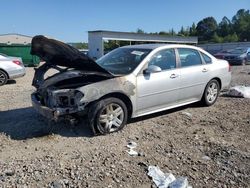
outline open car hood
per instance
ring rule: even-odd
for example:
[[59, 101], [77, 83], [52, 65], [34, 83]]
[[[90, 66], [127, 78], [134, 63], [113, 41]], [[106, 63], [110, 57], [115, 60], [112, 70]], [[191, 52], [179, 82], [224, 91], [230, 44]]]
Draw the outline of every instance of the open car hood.
[[93, 60], [75, 48], [69, 45], [57, 40], [47, 38], [41, 35], [40, 35], [33, 37], [31, 44], [31, 51], [30, 53], [39, 57], [43, 60], [49, 65], [54, 66], [61, 66], [69, 68], [74, 68], [80, 70], [89, 71], [93, 71], [102, 73], [111, 74], [100, 66]]
[[[47, 71], [52, 68], [57, 70], [61, 73], [69, 70], [67, 69], [72, 69], [82, 71], [81, 74], [70, 74], [70, 77], [78, 77], [83, 74], [89, 75], [94, 73], [98, 75], [102, 75], [106, 77], [115, 77], [111, 73], [104, 69], [100, 66], [93, 60], [75, 48], [69, 45], [59, 41], [53, 39], [49, 39], [43, 36], [40, 35], [33, 37], [31, 45], [31, 54], [40, 57], [46, 63], [35, 69], [35, 72], [32, 85], [38, 88], [43, 85], [45, 81], [44, 76]], [[65, 80], [69, 77], [65, 75]], [[64, 67], [66, 68], [61, 68], [61, 66]]]

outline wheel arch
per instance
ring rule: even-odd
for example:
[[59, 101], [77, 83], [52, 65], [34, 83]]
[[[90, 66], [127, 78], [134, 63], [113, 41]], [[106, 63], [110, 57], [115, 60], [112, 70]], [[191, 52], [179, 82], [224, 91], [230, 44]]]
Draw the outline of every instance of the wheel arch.
[[98, 100], [100, 100], [112, 97], [117, 98], [123, 101], [126, 106], [128, 110], [128, 117], [130, 118], [132, 115], [133, 111], [133, 107], [132, 103], [130, 99], [126, 94], [119, 92], [112, 92], [114, 93], [110, 93], [103, 96]]
[[221, 79], [217, 77], [213, 77], [215, 78], [210, 79], [205, 86], [203, 90], [202, 97], [200, 98], [202, 98], [205, 92], [205, 90], [207, 86], [210, 81], [215, 80], [219, 83], [220, 90], [221, 90], [222, 84]]
[[[210, 79], [208, 83], [207, 83], [205, 88], [204, 89], [200, 102], [200, 104], [204, 105], [205, 106], [209, 106], [213, 105], [216, 101], [218, 97], [221, 87], [221, 83], [222, 85], [220, 78], [216, 77], [215, 77], [211, 79]], [[211, 103], [207, 102], [206, 95], [205, 97], [206, 93], [206, 88], [207, 88], [209, 83], [212, 81], [213, 81], [213, 80], [217, 82], [218, 82], [219, 86], [219, 90], [217, 94], [216, 99]]]
[[220, 89], [220, 91], [222, 87], [222, 83], [220, 78], [216, 77], [215, 77], [211, 79], [208, 83], [212, 80], [214, 80], [218, 81]]
[[2, 71], [6, 74], [8, 79], [10, 78], [8, 72], [1, 68], [0, 67], [0, 71]]

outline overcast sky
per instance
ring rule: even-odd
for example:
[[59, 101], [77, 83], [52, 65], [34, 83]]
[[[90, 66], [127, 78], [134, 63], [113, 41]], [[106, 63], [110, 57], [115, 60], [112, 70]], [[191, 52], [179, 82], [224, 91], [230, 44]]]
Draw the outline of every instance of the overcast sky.
[[39, 34], [46, 35], [67, 42], [87, 42], [87, 31], [94, 30], [135, 31], [140, 28], [147, 32], [169, 31], [172, 27], [177, 31], [182, 27], [191, 26], [193, 22], [197, 23], [202, 19], [209, 16], [213, 16], [219, 23], [224, 15], [231, 19], [239, 9], [250, 9], [250, 0], [122, 0], [39, 0], [1, 0], [0, 5], [1, 15], [0, 34], [12, 33], [16, 33], [33, 36]]

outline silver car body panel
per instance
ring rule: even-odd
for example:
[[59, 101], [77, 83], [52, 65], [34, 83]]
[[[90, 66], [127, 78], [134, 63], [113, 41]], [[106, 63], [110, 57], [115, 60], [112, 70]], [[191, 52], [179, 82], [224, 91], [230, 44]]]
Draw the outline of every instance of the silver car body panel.
[[[22, 62], [22, 59], [17, 57], [10, 57], [10, 58], [2, 56], [1, 54], [0, 56], [0, 69], [4, 70], [8, 75], [9, 79], [12, 79], [24, 76], [26, 73], [25, 68]], [[19, 60], [21, 63], [21, 65], [18, 65], [12, 62], [14, 60]]]

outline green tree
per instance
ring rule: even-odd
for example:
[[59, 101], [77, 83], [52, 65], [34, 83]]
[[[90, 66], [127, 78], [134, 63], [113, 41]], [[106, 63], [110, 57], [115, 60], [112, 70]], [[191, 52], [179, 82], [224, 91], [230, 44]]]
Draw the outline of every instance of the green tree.
[[[231, 20], [225, 16], [224, 16], [218, 25], [217, 22], [213, 17], [207, 17], [199, 21], [197, 25], [194, 22], [191, 27], [184, 28], [182, 25], [181, 29], [176, 33], [173, 28], [168, 31], [152, 32], [148, 34], [155, 34], [173, 36], [179, 35], [180, 36], [198, 36], [199, 41], [200, 43], [213, 42], [217, 43], [224, 42], [250, 41], [250, 10], [240, 9], [236, 14]], [[126, 42], [122, 42], [118, 41], [114, 42], [115, 41], [105, 44], [109, 49], [127, 44]], [[136, 33], [147, 33], [142, 29], [138, 28]], [[137, 43], [139, 42], [132, 42], [132, 44]]]
[[108, 52], [116, 48], [120, 47], [119, 41], [113, 40], [107, 40], [109, 41], [105, 41], [104, 44], [104, 51], [107, 52]]
[[190, 28], [188, 27], [185, 29], [182, 25], [180, 32], [179, 30], [178, 35], [183, 36], [188, 36], [191, 34], [189, 32]]
[[71, 43], [69, 44], [78, 49], [88, 49], [88, 43], [83, 43], [80, 42], [76, 43]]
[[239, 40], [242, 41], [250, 41], [250, 15], [249, 10], [241, 9], [240, 9], [232, 19], [233, 27], [234, 30], [239, 37]]
[[138, 28], [136, 32], [137, 33], [142, 33], [140, 34], [145, 33], [147, 33], [145, 31], [139, 28]]
[[185, 31], [183, 26], [182, 25], [180, 32], [179, 30], [178, 35], [185, 36]]
[[176, 34], [176, 33], [173, 28], [169, 31], [169, 33], [170, 35], [175, 36]]
[[165, 31], [161, 31], [157, 34], [162, 35], [171, 35], [167, 32]]
[[223, 37], [218, 36], [218, 35], [215, 31], [212, 37], [211, 41], [217, 43], [222, 43], [223, 41]]
[[194, 22], [191, 27], [189, 29], [189, 35], [192, 36], [196, 36], [197, 34], [196, 28], [196, 24]]
[[211, 39], [213, 35], [215, 31], [216, 33], [217, 28], [217, 24], [216, 20], [212, 17], [208, 17], [206, 18], [205, 18], [199, 22], [198, 23], [196, 28], [197, 32], [197, 34], [199, 38], [200, 41], [207, 41], [211, 40]]
[[222, 21], [220, 22], [218, 27], [218, 31], [217, 31], [220, 36], [224, 37], [231, 34], [232, 32], [232, 24], [230, 20], [226, 17], [223, 17]]
[[235, 32], [232, 34], [230, 34], [225, 37], [224, 38], [224, 42], [238, 42], [239, 40], [239, 39], [236, 33]]

